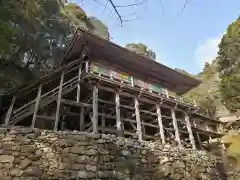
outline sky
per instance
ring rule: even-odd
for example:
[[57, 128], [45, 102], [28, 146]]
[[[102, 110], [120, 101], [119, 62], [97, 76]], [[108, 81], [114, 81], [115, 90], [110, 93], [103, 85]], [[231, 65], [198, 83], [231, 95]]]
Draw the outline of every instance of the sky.
[[218, 45], [229, 24], [231, 24], [240, 14], [240, 0], [189, 0], [183, 11], [185, 0], [112, 0], [116, 5], [121, 6], [139, 2], [145, 2], [138, 6], [118, 7], [118, 11], [123, 17], [124, 21], [122, 26], [116, 14], [113, 10], [110, 3], [106, 4], [107, 0], [72, 0], [69, 2], [76, 2], [84, 9], [89, 16], [95, 16], [108, 26], [112, 41], [124, 47], [128, 43], [144, 43], [157, 54], [157, 61], [166, 65], [172, 68], [180, 68], [194, 74], [201, 72], [205, 62], [211, 62], [216, 57], [218, 50]]

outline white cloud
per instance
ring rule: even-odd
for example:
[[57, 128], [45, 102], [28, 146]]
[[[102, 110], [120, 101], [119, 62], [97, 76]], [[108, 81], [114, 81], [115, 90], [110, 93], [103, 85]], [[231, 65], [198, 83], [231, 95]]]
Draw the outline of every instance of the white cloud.
[[194, 57], [195, 61], [199, 64], [200, 68], [204, 68], [203, 67], [206, 61], [207, 62], [211, 63], [217, 56], [218, 50], [219, 50], [218, 45], [220, 43], [221, 39], [221, 37], [217, 37], [219, 38], [210, 38], [206, 40], [203, 44], [199, 45], [197, 49], [194, 52]]

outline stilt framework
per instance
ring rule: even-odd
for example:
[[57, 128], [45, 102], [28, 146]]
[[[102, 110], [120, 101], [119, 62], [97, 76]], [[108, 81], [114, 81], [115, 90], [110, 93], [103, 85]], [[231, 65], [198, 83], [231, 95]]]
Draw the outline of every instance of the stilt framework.
[[35, 84], [20, 93], [15, 95], [2, 121], [5, 126], [11, 126], [15, 125], [28, 126], [34, 128], [51, 129], [55, 131], [60, 130], [75, 130], [96, 133], [108, 133], [140, 140], [144, 140], [159, 141], [163, 143], [175, 144], [182, 147], [197, 149], [203, 148], [202, 142], [207, 141], [211, 138], [217, 138], [222, 136], [217, 130], [219, 122], [211, 118], [202, 116], [196, 113], [197, 109], [194, 103], [188, 102], [181, 98], [174, 96], [165, 89], [155, 85], [149, 84], [126, 74], [115, 71], [100, 65], [94, 61], [83, 56], [67, 65], [56, 70], [50, 74], [42, 78]]

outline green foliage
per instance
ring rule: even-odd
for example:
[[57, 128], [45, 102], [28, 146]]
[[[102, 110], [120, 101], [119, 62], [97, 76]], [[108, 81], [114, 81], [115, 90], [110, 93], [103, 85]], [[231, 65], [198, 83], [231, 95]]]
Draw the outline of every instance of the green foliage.
[[[82, 8], [76, 4], [72, 3], [66, 4], [66, 1], [60, 0], [53, 0], [49, 1], [45, 0], [36, 0], [32, 1], [26, 0], [2, 0], [0, 3], [0, 81], [1, 85], [0, 92], [4, 92], [11, 88], [35, 78], [44, 73], [53, 69], [56, 64], [62, 59], [65, 49], [70, 41], [77, 27], [84, 28], [105, 38], [109, 38], [108, 30], [106, 26], [100, 26], [91, 22]], [[10, 68], [12, 73], [14, 72], [12, 76], [9, 75]], [[98, 31], [104, 32], [98, 34]], [[100, 24], [99, 19], [98, 22]]]
[[128, 43], [130, 44], [126, 44], [125, 48], [126, 46], [126, 48], [135, 52], [138, 54], [142, 55], [147, 56], [150, 58], [155, 60], [156, 58], [156, 53], [154, 52], [145, 45], [141, 43]]
[[218, 63], [221, 82], [220, 85], [220, 90], [222, 98], [223, 103], [226, 107], [226, 108], [232, 112], [237, 112], [240, 108], [240, 18], [239, 18], [229, 26], [226, 33], [223, 37], [219, 46], [219, 58]]
[[195, 100], [197, 104], [202, 110], [203, 111], [208, 110], [209, 114], [215, 116], [217, 112], [218, 107], [221, 106], [219, 91], [219, 84], [216, 63], [214, 63], [206, 65], [202, 72], [195, 76], [198, 78], [203, 81], [202, 82], [199, 86], [191, 90], [183, 96], [186, 98], [190, 100]]

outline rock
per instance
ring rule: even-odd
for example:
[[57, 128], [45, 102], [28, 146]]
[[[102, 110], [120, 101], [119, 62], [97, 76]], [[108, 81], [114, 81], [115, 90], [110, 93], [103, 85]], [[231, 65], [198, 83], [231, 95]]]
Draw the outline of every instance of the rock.
[[26, 176], [30, 176], [39, 177], [40, 176], [42, 172], [39, 167], [31, 167], [27, 168], [25, 171], [24, 169], [23, 175]]
[[16, 157], [20, 156], [20, 153], [16, 151], [14, 152], [11, 153], [11, 154]]
[[13, 163], [14, 159], [14, 156], [6, 155], [0, 155], [0, 163]]
[[41, 156], [36, 154], [35, 156], [35, 154], [33, 155], [28, 156], [28, 160], [29, 159], [33, 161], [36, 161], [40, 159], [41, 157]]
[[86, 169], [87, 171], [91, 171], [96, 172], [97, 170], [97, 166], [88, 164], [86, 164]]
[[78, 156], [76, 162], [79, 163], [83, 163], [87, 162], [89, 158], [87, 157], [89, 156], [81, 155], [83, 156]]
[[69, 163], [60, 163], [59, 166], [59, 170], [69, 169], [71, 166], [71, 164]]
[[84, 165], [82, 164], [72, 164], [71, 167], [71, 169], [76, 170], [83, 170], [84, 169]]
[[28, 134], [33, 132], [34, 131], [30, 128], [22, 127], [18, 127], [11, 129], [9, 132], [9, 134]]
[[16, 136], [9, 136], [9, 135], [1, 140], [4, 142], [5, 141], [13, 141], [15, 137]]
[[94, 178], [96, 177], [96, 173], [89, 171], [91, 172], [87, 172], [87, 179], [91, 178], [89, 179]]
[[85, 150], [83, 146], [81, 147], [80, 147], [75, 146], [71, 148], [70, 151], [71, 152], [75, 154], [84, 154]]
[[4, 133], [7, 132], [7, 129], [2, 127], [0, 127], [0, 133]]
[[94, 156], [92, 155], [97, 155], [97, 151], [92, 149], [89, 150], [84, 153], [87, 155]]
[[78, 141], [76, 145], [77, 146], [84, 146], [89, 145], [89, 142], [85, 141]]
[[104, 139], [99, 139], [95, 141], [99, 144], [102, 144], [106, 142]]
[[21, 152], [28, 153], [32, 153], [36, 152], [37, 148], [36, 146], [32, 145], [25, 145], [21, 147]]
[[78, 159], [78, 155], [74, 154], [63, 154], [62, 159], [63, 162], [73, 163], [77, 161]]
[[109, 151], [105, 149], [101, 148], [98, 150], [99, 154], [105, 155], [109, 154]]
[[20, 162], [19, 168], [22, 170], [26, 169], [27, 168], [32, 164], [30, 160], [26, 159], [24, 159], [24, 160]]
[[11, 176], [17, 176], [17, 177], [21, 176], [23, 172], [19, 169], [17, 168], [15, 168], [11, 170], [10, 173]]
[[84, 171], [78, 171], [77, 176], [78, 178], [82, 179], [86, 179], [87, 178], [87, 174], [86, 171], [82, 170]]

